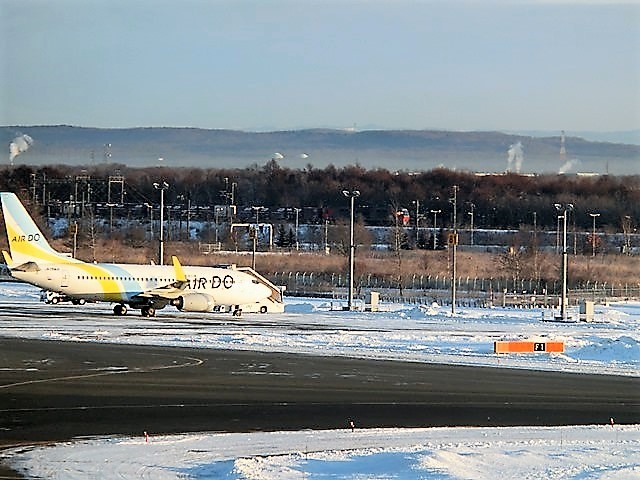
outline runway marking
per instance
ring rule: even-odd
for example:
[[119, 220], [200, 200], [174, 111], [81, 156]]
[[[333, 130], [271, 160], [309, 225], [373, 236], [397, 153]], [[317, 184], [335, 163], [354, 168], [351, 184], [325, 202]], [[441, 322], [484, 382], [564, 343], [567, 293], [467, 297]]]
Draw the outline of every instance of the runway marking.
[[176, 357], [189, 360], [185, 363], [177, 364], [156, 366], [145, 368], [141, 368], [137, 367], [132, 369], [127, 368], [127, 370], [111, 370], [97, 373], [56, 377], [34, 380], [25, 381], [2, 385], [0, 385], [0, 389], [7, 389], [12, 387], [45, 383], [68, 380], [82, 379], [96, 377], [119, 374], [138, 373], [146, 373], [150, 372], [176, 368], [194, 367], [202, 365], [205, 361], [205, 360], [194, 357]]
[[[226, 408], [255, 407], [256, 403], [240, 402], [227, 403], [221, 402], [206, 402], [204, 403], [175, 403], [141, 404], [99, 405], [85, 406], [81, 405], [68, 407], [45, 407], [23, 408], [0, 409], [0, 413], [52, 412], [105, 410], [128, 409], [137, 409], [141, 410], [162, 408], [166, 409], [213, 408]], [[451, 405], [451, 402], [430, 401], [428, 402], [348, 402], [337, 404], [342, 407], [419, 407], [423, 406], [427, 408], [432, 406], [439, 407]], [[291, 407], [300, 406], [325, 407], [332, 405], [322, 402], [267, 402], [260, 403], [260, 407]], [[555, 405], [554, 403], [546, 402], [542, 403], [531, 401], [505, 404], [523, 408], [540, 405], [547, 406]], [[486, 407], [503, 406], [502, 402], [476, 402], [473, 406]], [[582, 405], [598, 405], [598, 402], [589, 402]], [[465, 406], [462, 404], [455, 405], [461, 408]]]

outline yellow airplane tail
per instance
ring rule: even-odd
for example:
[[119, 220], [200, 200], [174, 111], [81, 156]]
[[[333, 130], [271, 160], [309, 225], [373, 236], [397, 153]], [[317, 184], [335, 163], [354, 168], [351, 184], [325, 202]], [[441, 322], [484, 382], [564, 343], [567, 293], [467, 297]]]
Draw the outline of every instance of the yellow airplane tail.
[[54, 250], [15, 194], [7, 192], [0, 192], [4, 221], [9, 244], [10, 256], [5, 255], [5, 260], [11, 260], [14, 267], [32, 262], [37, 264], [50, 263], [74, 263], [78, 261], [69, 256]]

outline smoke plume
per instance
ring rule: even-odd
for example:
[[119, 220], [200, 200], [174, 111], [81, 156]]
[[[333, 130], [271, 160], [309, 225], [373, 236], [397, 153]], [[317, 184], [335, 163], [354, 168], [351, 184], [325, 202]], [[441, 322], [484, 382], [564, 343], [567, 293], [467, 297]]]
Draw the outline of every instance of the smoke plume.
[[10, 157], [10, 163], [13, 164], [15, 157], [28, 150], [34, 141], [30, 136], [25, 134], [17, 136], [9, 145]]
[[511, 172], [520, 173], [524, 159], [524, 155], [522, 143], [519, 140], [517, 143], [510, 146], [508, 150], [508, 162], [507, 171]]
[[579, 159], [574, 158], [567, 161], [559, 168], [558, 174], [564, 174], [580, 163]]

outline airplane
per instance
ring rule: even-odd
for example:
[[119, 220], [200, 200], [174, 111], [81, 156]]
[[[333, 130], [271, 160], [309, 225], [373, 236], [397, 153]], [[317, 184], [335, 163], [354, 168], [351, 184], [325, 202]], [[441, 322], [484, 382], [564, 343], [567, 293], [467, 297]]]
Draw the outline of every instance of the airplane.
[[52, 248], [16, 195], [9, 192], [0, 192], [1, 200], [10, 252], [2, 252], [10, 272], [13, 277], [42, 288], [88, 301], [114, 302], [113, 315], [126, 315], [127, 307], [141, 310], [141, 315], [147, 317], [156, 316], [156, 310], [172, 305], [182, 312], [211, 312], [216, 305], [239, 305], [255, 303], [267, 299], [272, 293], [268, 287], [249, 274], [229, 268], [188, 266], [182, 266], [176, 256], [172, 256], [172, 265], [97, 263], [88, 263], [59, 252]]

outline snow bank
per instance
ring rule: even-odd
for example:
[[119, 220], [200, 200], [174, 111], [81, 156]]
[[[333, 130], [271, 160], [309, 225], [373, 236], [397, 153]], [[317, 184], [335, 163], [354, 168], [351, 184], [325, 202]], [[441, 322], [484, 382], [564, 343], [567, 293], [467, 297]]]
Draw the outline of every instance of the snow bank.
[[640, 474], [640, 425], [620, 426], [614, 426], [392, 429], [268, 432], [237, 434], [203, 434], [151, 437], [148, 443], [143, 438], [98, 438], [10, 452], [14, 466], [30, 477], [71, 480], [88, 478], [117, 479], [129, 478], [178, 479], [216, 478], [257, 480], [313, 478], [332, 479], [396, 478], [407, 479], [473, 479], [518, 478], [526, 479], [553, 478], [637, 479]]

